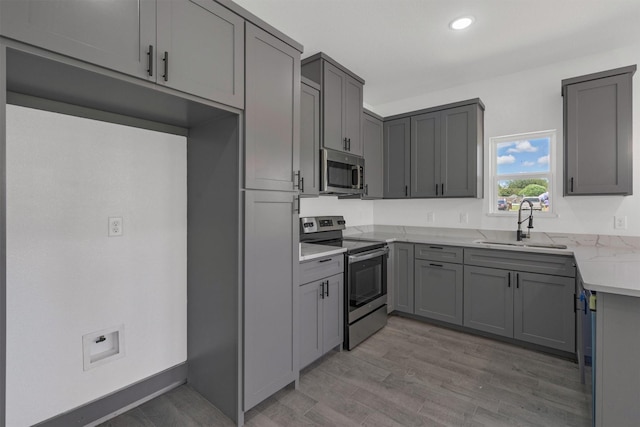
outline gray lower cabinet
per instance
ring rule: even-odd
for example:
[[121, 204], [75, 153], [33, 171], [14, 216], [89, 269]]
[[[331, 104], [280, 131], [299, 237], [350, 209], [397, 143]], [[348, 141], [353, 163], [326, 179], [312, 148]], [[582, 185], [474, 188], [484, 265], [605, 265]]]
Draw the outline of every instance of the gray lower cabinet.
[[301, 196], [318, 196], [320, 185], [320, 134], [321, 112], [320, 105], [321, 97], [319, 85], [303, 77], [301, 85], [300, 126], [300, 181], [299, 188]]
[[344, 319], [343, 313], [344, 295], [343, 274], [338, 274], [330, 277], [304, 284], [300, 286], [299, 319], [300, 344], [299, 367], [303, 368], [311, 363], [333, 348], [342, 344], [344, 329], [343, 323]]
[[365, 110], [363, 116], [362, 128], [363, 138], [363, 149], [365, 161], [364, 188], [363, 199], [379, 199], [383, 197], [384, 168], [383, 153], [383, 123], [382, 118], [369, 111]]
[[414, 314], [414, 245], [410, 243], [401, 243], [395, 242], [394, 247], [393, 271], [394, 269], [393, 297], [396, 311]]
[[459, 264], [447, 263], [425, 260], [415, 259], [415, 309], [414, 314], [462, 326], [463, 318], [463, 266]]
[[246, 95], [245, 118], [245, 188], [290, 191], [297, 190], [299, 186], [300, 94], [300, 52], [254, 25], [246, 23]]
[[0, 33], [5, 36], [87, 62], [164, 85], [205, 98], [240, 108], [244, 106], [244, 20], [214, 1], [200, 0], [161, 1], [149, 0], [109, 2], [81, 2], [74, 0], [43, 1], [26, 0], [22, 1], [4, 1], [0, 3]]
[[383, 194], [384, 198], [408, 198], [411, 173], [410, 166], [411, 153], [410, 136], [410, 118], [400, 118], [400, 119], [384, 121], [383, 130], [383, 146], [384, 154], [383, 163], [384, 167], [383, 174]]
[[575, 352], [575, 319], [574, 302], [575, 278], [465, 265], [464, 270], [464, 326], [487, 332], [569, 352]]
[[511, 272], [506, 270], [464, 265], [464, 326], [502, 336], [513, 337], [513, 289], [511, 281]]
[[516, 272], [514, 296], [514, 338], [540, 345], [570, 352], [575, 351], [575, 316], [574, 305], [575, 279], [571, 278], [523, 272]]
[[243, 354], [244, 380], [244, 411], [248, 410], [266, 398], [298, 378], [298, 290], [299, 286], [298, 269], [298, 215], [294, 213], [295, 193], [246, 190], [245, 195], [244, 263], [244, 350]]
[[564, 101], [564, 138], [565, 142], [564, 195], [593, 195], [606, 194], [631, 195], [633, 179], [632, 172], [632, 77], [636, 70], [636, 65], [603, 72], [564, 80], [561, 85]]

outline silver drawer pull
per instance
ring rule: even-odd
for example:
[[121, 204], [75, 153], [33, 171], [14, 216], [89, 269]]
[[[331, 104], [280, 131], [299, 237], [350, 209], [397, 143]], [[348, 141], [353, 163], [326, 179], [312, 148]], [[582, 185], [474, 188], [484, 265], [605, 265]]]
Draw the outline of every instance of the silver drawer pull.
[[332, 258], [329, 258], [327, 259], [320, 260], [317, 262], [322, 263], [327, 262], [332, 260]]

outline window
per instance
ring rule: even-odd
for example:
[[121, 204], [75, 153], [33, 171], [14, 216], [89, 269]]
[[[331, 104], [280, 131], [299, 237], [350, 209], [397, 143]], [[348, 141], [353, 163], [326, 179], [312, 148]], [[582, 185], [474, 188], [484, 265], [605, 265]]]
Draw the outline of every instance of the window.
[[551, 213], [553, 209], [552, 177], [556, 131], [546, 131], [490, 138], [491, 167], [491, 187], [489, 193], [491, 197], [491, 204], [490, 213], [510, 214], [518, 211], [521, 203], [525, 203], [522, 209], [529, 209], [529, 201], [535, 210], [544, 213]]

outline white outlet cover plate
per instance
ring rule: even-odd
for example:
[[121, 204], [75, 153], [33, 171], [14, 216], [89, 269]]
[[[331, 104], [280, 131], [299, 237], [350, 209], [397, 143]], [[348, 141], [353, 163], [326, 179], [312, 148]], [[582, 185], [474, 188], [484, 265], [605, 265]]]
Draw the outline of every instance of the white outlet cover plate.
[[108, 236], [111, 237], [122, 236], [123, 232], [123, 218], [121, 217], [109, 217], [108, 220]]

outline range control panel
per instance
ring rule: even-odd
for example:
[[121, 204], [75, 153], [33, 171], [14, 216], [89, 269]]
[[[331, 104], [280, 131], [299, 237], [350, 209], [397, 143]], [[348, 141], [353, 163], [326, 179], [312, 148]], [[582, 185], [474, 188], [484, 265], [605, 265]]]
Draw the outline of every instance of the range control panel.
[[345, 229], [346, 222], [342, 216], [322, 216], [320, 217], [306, 217], [300, 218], [301, 230], [302, 233], [313, 233], [327, 231], [341, 230]]

